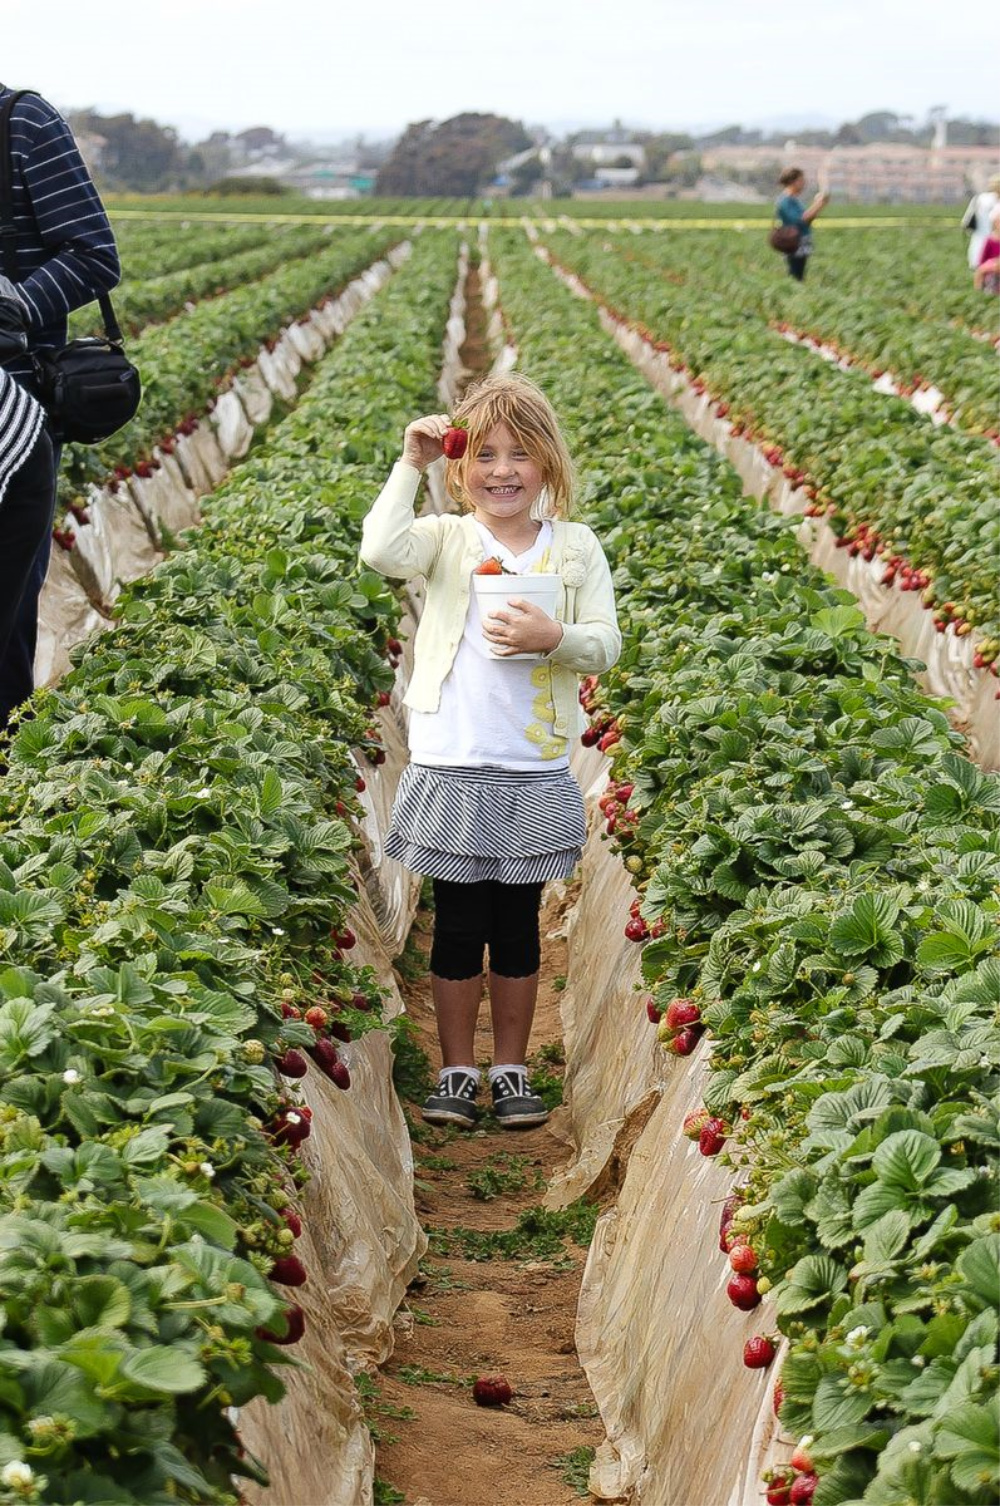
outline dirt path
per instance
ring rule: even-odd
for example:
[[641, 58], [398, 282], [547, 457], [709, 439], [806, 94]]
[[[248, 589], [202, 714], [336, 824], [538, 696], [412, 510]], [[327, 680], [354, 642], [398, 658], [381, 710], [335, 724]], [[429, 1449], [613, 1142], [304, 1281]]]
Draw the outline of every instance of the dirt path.
[[[595, 1210], [586, 1204], [556, 1215], [538, 1210], [545, 1182], [568, 1157], [558, 1109], [545, 1127], [505, 1132], [488, 1113], [474, 1132], [426, 1127], [412, 1108], [417, 1209], [432, 1244], [398, 1317], [396, 1351], [384, 1370], [368, 1384], [367, 1413], [377, 1441], [377, 1503], [405, 1502], [407, 1506], [570, 1506], [588, 1497], [586, 1481], [592, 1450], [604, 1438], [591, 1394], [576, 1357], [573, 1339], [577, 1301]], [[534, 1080], [555, 1102], [561, 1095], [562, 1054], [558, 1003], [567, 946], [561, 933], [572, 893], [549, 897], [542, 912], [543, 967], [538, 1006], [529, 1051]], [[413, 1045], [400, 1054], [399, 1083], [404, 1100], [419, 1101], [440, 1061], [426, 970], [432, 916], [421, 910], [403, 962], [400, 981], [414, 1029]], [[505, 1374], [516, 1394], [503, 1409], [476, 1407], [470, 1391], [475, 1376]], [[485, 998], [476, 1043], [478, 1062], [490, 1063], [489, 1007]]]

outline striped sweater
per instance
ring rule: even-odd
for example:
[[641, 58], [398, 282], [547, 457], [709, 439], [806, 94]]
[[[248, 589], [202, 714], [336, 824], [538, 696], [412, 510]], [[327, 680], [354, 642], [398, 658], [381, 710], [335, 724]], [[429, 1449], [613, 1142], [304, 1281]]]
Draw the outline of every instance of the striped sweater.
[[[19, 99], [10, 120], [13, 207], [18, 290], [28, 310], [30, 339], [33, 348], [61, 348], [67, 341], [67, 314], [114, 287], [120, 279], [120, 265], [110, 223], [67, 123], [49, 103], [34, 94]], [[8, 372], [30, 387], [34, 375], [29, 357], [16, 357], [4, 363]], [[13, 91], [0, 85], [0, 107]]]
[[11, 478], [27, 459], [35, 443], [44, 420], [44, 413], [39, 403], [0, 366], [0, 506]]

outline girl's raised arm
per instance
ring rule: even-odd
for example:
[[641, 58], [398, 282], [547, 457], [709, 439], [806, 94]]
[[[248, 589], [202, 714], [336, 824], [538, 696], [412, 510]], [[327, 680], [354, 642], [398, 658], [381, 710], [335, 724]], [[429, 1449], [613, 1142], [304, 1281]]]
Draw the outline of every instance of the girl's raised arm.
[[436, 517], [414, 518], [414, 504], [421, 475], [426, 467], [443, 454], [442, 438], [450, 426], [450, 420], [445, 415], [431, 415], [414, 421], [406, 428], [402, 453], [381, 492], [363, 522], [360, 555], [362, 564], [392, 578], [405, 580], [428, 573], [436, 555], [439, 538], [439, 521]]

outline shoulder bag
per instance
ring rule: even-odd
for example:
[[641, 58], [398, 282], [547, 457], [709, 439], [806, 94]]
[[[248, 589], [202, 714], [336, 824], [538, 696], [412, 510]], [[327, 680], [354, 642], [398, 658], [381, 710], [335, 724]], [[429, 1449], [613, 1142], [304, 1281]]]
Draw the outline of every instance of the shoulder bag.
[[[104, 293], [98, 297], [105, 334], [75, 339], [60, 349], [43, 349], [30, 352], [41, 400], [48, 413], [58, 440], [95, 445], [120, 429], [135, 415], [141, 400], [141, 375], [124, 353], [122, 334], [109, 297]], [[13, 211], [12, 172], [9, 122], [16, 101], [35, 90], [13, 91], [0, 112], [0, 263], [6, 276], [16, 284], [18, 271], [15, 253], [16, 235]]]

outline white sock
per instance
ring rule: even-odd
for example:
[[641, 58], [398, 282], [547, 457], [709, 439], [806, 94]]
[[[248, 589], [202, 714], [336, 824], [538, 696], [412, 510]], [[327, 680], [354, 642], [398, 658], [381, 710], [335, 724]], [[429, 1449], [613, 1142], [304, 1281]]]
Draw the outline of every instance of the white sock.
[[488, 1071], [488, 1079], [491, 1085], [498, 1076], [513, 1072], [520, 1073], [527, 1077], [527, 1068], [525, 1064], [499, 1064], [491, 1066]]
[[442, 1067], [439, 1072], [438, 1082], [440, 1083], [447, 1073], [455, 1071], [461, 1071], [473, 1077], [478, 1087], [481, 1079], [481, 1072], [477, 1066], [460, 1064], [448, 1067]]

